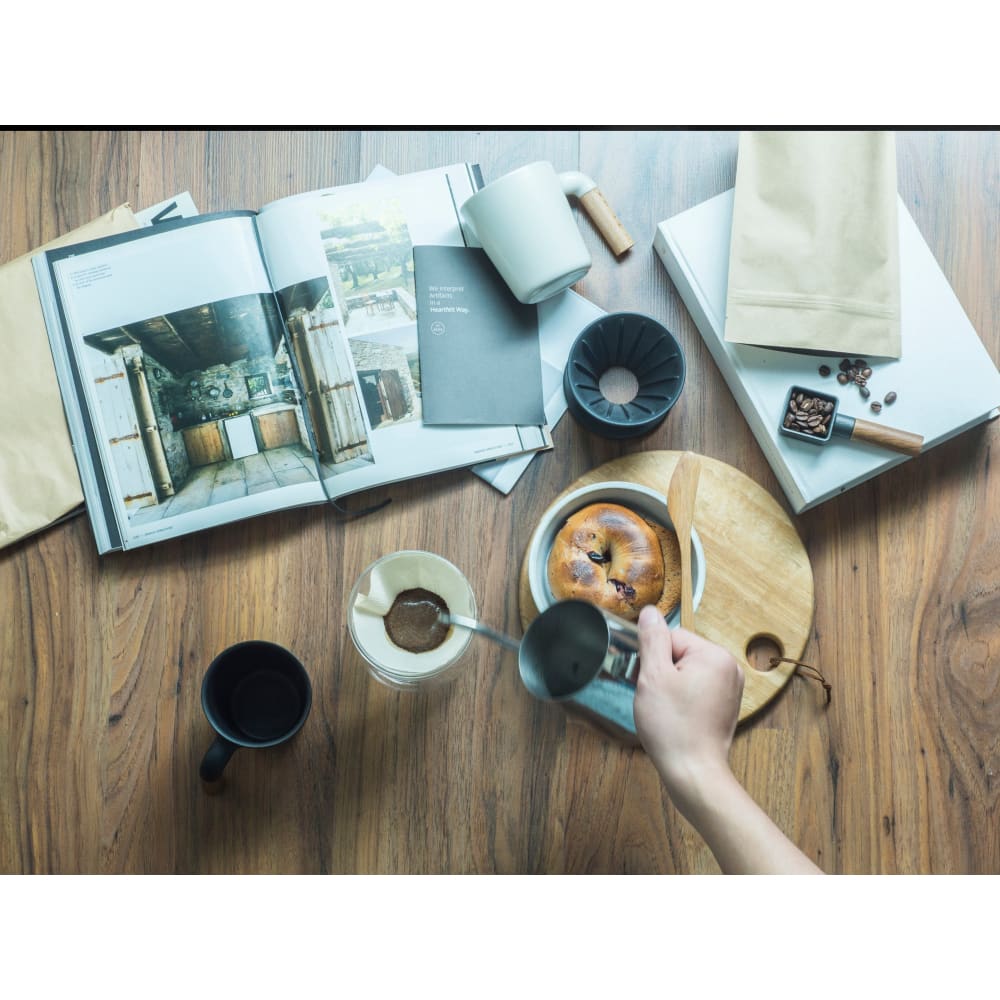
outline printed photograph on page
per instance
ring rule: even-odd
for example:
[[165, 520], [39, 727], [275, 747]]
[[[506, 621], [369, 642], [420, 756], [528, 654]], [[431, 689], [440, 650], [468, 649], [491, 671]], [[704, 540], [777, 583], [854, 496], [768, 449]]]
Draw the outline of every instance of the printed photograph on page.
[[319, 501], [323, 497], [280, 316], [257, 247], [250, 218], [234, 215], [116, 241], [53, 262], [53, 272], [63, 306], [86, 409], [92, 423], [118, 520], [131, 540], [184, 532], [289, 505]]
[[[525, 452], [525, 432], [514, 426], [428, 426], [423, 423], [423, 402], [417, 332], [413, 247], [422, 244], [463, 246], [459, 207], [474, 189], [473, 175], [467, 165], [456, 166], [314, 192], [271, 203], [259, 214], [258, 225], [270, 274], [289, 322], [290, 338], [309, 402], [326, 487], [334, 497], [401, 479]], [[290, 289], [311, 288], [297, 322], [285, 301]]]

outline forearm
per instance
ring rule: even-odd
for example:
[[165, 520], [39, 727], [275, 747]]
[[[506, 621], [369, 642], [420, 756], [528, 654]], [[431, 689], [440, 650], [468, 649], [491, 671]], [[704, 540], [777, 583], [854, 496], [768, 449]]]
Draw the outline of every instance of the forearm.
[[668, 781], [667, 786], [674, 804], [703, 838], [715, 857], [722, 871], [727, 874], [822, 874], [821, 870], [794, 845], [751, 797], [727, 767], [718, 766], [700, 777], [697, 782], [672, 787]]

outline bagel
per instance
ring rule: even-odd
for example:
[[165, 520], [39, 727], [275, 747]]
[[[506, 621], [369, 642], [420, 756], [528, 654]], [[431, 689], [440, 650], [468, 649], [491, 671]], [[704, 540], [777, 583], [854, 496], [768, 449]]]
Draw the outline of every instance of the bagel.
[[597, 503], [586, 506], [569, 517], [556, 536], [547, 563], [548, 582], [555, 600], [580, 599], [597, 605], [629, 621], [636, 621], [641, 610], [647, 604], [656, 605], [663, 614], [668, 614], [679, 598], [679, 550], [675, 534], [658, 525], [654, 526], [630, 509], [614, 503]]

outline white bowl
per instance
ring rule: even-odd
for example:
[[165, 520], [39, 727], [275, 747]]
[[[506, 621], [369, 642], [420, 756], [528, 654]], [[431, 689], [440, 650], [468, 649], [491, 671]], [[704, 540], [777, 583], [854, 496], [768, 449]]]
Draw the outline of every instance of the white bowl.
[[[529, 586], [532, 598], [540, 613], [556, 601], [549, 586], [547, 569], [549, 556], [555, 539], [569, 517], [590, 504], [607, 502], [619, 504], [664, 527], [673, 530], [665, 498], [662, 494], [639, 484], [624, 482], [602, 482], [583, 487], [572, 492], [547, 511], [539, 523], [529, 542], [527, 561]], [[697, 609], [704, 591], [706, 566], [704, 552], [696, 529], [692, 528], [691, 540], [692, 560], [693, 607]], [[672, 628], [680, 624], [680, 602], [665, 619]]]

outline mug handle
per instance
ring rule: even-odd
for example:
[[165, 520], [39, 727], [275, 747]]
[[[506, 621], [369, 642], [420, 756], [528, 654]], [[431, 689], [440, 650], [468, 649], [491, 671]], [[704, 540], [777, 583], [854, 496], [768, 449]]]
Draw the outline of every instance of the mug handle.
[[199, 776], [205, 782], [210, 784], [219, 781], [222, 777], [224, 768], [239, 746], [219, 734], [215, 739], [205, 754], [199, 769]]
[[625, 681], [635, 686], [637, 682], [636, 668], [639, 660], [638, 652], [626, 651], [615, 655], [606, 669], [606, 672], [617, 679]]
[[639, 655], [639, 634], [637, 625], [620, 617], [609, 611], [600, 609], [607, 628], [607, 634], [609, 653], [601, 670], [611, 676], [635, 685], [636, 681], [636, 671]]
[[634, 245], [634, 240], [624, 227], [593, 180], [579, 171], [569, 171], [558, 174], [558, 178], [565, 194], [575, 196], [613, 254], [618, 258]]

